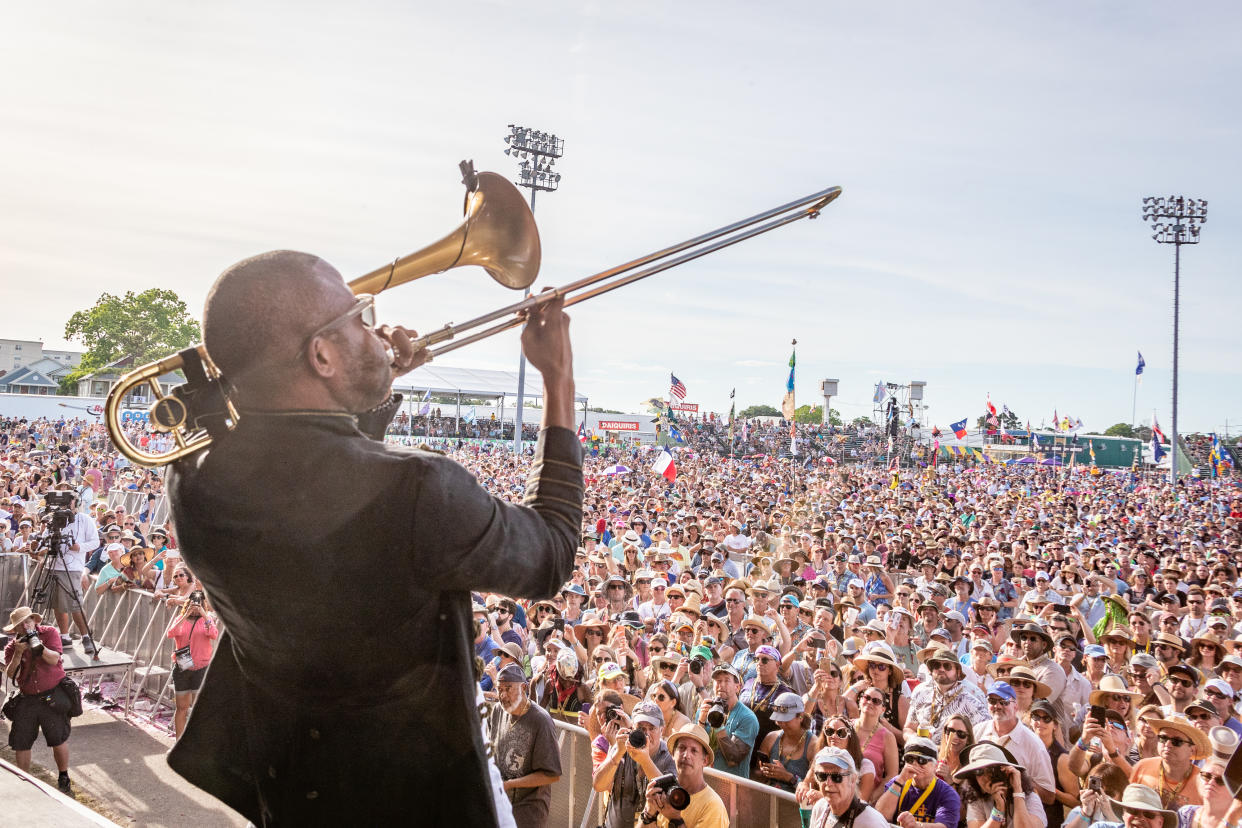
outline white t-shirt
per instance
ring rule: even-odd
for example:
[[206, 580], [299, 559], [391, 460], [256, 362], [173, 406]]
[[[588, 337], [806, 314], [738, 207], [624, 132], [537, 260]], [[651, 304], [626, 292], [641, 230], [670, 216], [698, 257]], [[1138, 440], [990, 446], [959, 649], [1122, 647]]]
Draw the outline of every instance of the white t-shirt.
[[72, 536], [72, 542], [78, 546], [78, 551], [73, 551], [66, 546], [63, 550], [63, 566], [58, 559], [56, 569], [71, 572], [81, 572], [85, 567], [87, 555], [95, 550], [99, 545], [99, 537], [96, 523], [84, 513], [77, 512], [72, 523], [63, 532], [64, 536]]
[[[810, 828], [831, 828], [837, 824], [837, 817], [833, 815], [827, 798], [822, 798], [813, 807], [809, 823]], [[855, 828], [889, 828], [889, 823], [873, 806], [868, 806], [856, 818], [854, 822]]]

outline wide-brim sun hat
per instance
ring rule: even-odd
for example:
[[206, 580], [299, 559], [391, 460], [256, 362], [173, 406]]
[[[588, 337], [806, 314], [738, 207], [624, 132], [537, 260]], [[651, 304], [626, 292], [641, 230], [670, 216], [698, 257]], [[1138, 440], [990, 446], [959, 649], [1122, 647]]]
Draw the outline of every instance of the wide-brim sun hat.
[[1174, 715], [1173, 717], [1162, 719], [1149, 719], [1147, 724], [1159, 735], [1161, 731], [1170, 729], [1176, 731], [1177, 735], [1192, 743], [1192, 760], [1206, 758], [1211, 752], [1211, 743], [1208, 734], [1191, 723], [1188, 719], [1183, 716]]
[[1125, 695], [1131, 698], [1132, 703], [1136, 703], [1146, 694], [1130, 690], [1120, 676], [1113, 674], [1106, 674], [1100, 680], [1097, 688], [1092, 691], [1089, 696], [1089, 705], [1104, 705], [1106, 696], [1115, 695]]
[[1051, 687], [1040, 681], [1029, 667], [1024, 665], [1013, 667], [1008, 677], [1008, 681], [1012, 687], [1014, 680], [1027, 681], [1034, 683], [1033, 699], [1045, 699], [1049, 697], [1051, 693]]
[[1178, 823], [1177, 812], [1164, 809], [1160, 794], [1149, 786], [1138, 784], [1130, 784], [1124, 789], [1121, 799], [1108, 798], [1115, 808], [1123, 812], [1127, 809], [1134, 811], [1153, 812], [1161, 814], [1163, 818], [1163, 828], [1174, 828]]
[[871, 663], [886, 665], [893, 669], [900, 669], [890, 647], [886, 643], [874, 642], [867, 645], [861, 653], [852, 660], [854, 668], [865, 673], [867, 669], [867, 665]]
[[1021, 636], [1025, 634], [1034, 634], [1043, 639], [1048, 649], [1054, 647], [1054, 642], [1049, 632], [1036, 622], [1030, 621], [1020, 626], [1014, 627], [1010, 633], [1010, 638], [1017, 643], [1021, 644]]
[[37, 625], [43, 620], [41, 614], [34, 612], [27, 606], [15, 608], [12, 612], [11, 611], [9, 625], [2, 630], [7, 634], [15, 633], [28, 618], [34, 618]]
[[995, 767], [1015, 767], [1022, 771], [1023, 767], [1009, 760], [1000, 747], [994, 744], [985, 742], [971, 746], [968, 750], [968, 762], [954, 774], [954, 779], [963, 780], [986, 768]]

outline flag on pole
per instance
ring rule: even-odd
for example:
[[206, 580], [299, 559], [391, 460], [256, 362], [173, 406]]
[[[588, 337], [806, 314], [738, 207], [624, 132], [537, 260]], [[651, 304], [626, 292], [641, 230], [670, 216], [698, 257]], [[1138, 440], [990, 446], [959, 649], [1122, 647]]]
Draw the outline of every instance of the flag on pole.
[[876, 384], [873, 396], [873, 402], [877, 404], [883, 402], [886, 395], [886, 384], [882, 381], [880, 381]]
[[1094, 466], [1096, 465], [1096, 459], [1094, 450], [1093, 445], [1093, 440], [1089, 440], [1089, 453], [1091, 465]]
[[935, 439], [933, 446], [933, 468], [938, 465], [938, 459], [940, 447], [940, 443], [938, 439]]
[[1138, 352], [1137, 359], [1137, 365], [1135, 371], [1136, 376], [1140, 377], [1141, 382], [1141, 376], [1145, 367], [1145, 361], [1140, 351]]
[[992, 417], [996, 417], [998, 412], [995, 406], [990, 400], [990, 393], [988, 393], [986, 401], [986, 407], [989, 413]]
[[950, 427], [953, 431], [958, 440], [963, 439], [967, 436], [966, 422], [968, 421], [965, 418], [955, 423], [951, 423]]
[[666, 450], [662, 450], [656, 458], [651, 469], [666, 478], [669, 482], [674, 482], [676, 477], [676, 466], [672, 455]]
[[679, 400], [684, 400], [687, 394], [686, 386], [674, 375], [670, 373], [670, 388], [669, 393], [671, 397], [675, 397]]
[[685, 442], [679, 429], [675, 426], [670, 425], [669, 431], [670, 435], [676, 442], [681, 443]]
[[736, 390], [735, 388], [731, 390], [730, 397], [731, 403], [729, 415], [729, 436], [730, 444], [732, 444], [734, 437], [735, 409], [735, 394]]
[[785, 419], [792, 421], [796, 410], [794, 389], [795, 387], [795, 377], [796, 349], [791, 352], [791, 356], [788, 364], [790, 369], [786, 385], [786, 392], [783, 399], [781, 409]]
[[798, 454], [797, 450], [796, 425], [792, 420], [790, 423], [790, 451], [791, 455], [795, 456]]
[[1152, 430], [1154, 437], [1158, 437], [1160, 443], [1169, 442], [1168, 438], [1161, 430], [1158, 424], [1155, 412], [1153, 409]]
[[428, 388], [422, 399], [422, 404], [417, 415], [424, 416], [430, 412], [431, 407], [430, 400], [430, 391]]
[[1162, 436], [1154, 427], [1151, 440], [1152, 458], [1153, 463], [1159, 463], [1166, 453], [1163, 449], [1159, 437]]
[[579, 426], [577, 432], [577, 436], [580, 443], [584, 443], [588, 440], [585, 425], [585, 420]]

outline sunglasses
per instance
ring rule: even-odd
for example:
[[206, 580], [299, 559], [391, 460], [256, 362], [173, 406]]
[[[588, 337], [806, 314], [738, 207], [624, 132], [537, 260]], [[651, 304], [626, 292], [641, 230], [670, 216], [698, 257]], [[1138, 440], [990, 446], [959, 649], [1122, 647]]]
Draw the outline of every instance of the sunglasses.
[[826, 728], [824, 732], [826, 736], [842, 739], [847, 739], [851, 732], [846, 728], [840, 728], [834, 729], [830, 728]]
[[955, 737], [964, 740], [968, 738], [968, 733], [964, 730], [948, 727], [944, 727], [944, 733]]
[[885, 703], [883, 697], [869, 694], [865, 694], [859, 699], [863, 702], [876, 705], [882, 705]]
[[655, 693], [652, 698], [658, 702], [665, 702], [670, 700], [665, 694], [661, 693]]
[[1215, 717], [1205, 713], [1199, 714], [1193, 714], [1188, 717], [1192, 722], [1201, 721], [1208, 721], [1214, 719]]
[[841, 772], [824, 772], [816, 771], [814, 775], [817, 781], [822, 784], [830, 781], [834, 784], [840, 784], [848, 778], [848, 774]]
[[1041, 713], [1030, 714], [1033, 721], [1044, 723], [1051, 723], [1052, 721], [1051, 717]]
[[999, 698], [989, 698], [988, 703], [989, 707], [1006, 707], [1011, 704], [1011, 700]]
[[1218, 784], [1224, 784], [1224, 780], [1225, 778], [1223, 774], [1216, 774], [1204, 771], [1200, 771], [1199, 776], [1205, 785]]
[[873, 670], [889, 671], [889, 666], [885, 664], [872, 663], [868, 665], [868, 669]]
[[184, 573], [177, 573], [172, 577], [177, 578], [189, 578], [187, 577], [189, 576]]
[[592, 660], [594, 664], [603, 664], [610, 660], [606, 657], [598, 657]]
[[1210, 688], [1204, 691], [1207, 696], [1219, 699], [1229, 699], [1230, 697], [1212, 688]]
[[1158, 734], [1158, 741], [1163, 744], [1165, 743], [1170, 744], [1175, 747], [1180, 747], [1192, 744], [1191, 741], [1166, 734]]
[[933, 761], [931, 758], [919, 755], [910, 755], [905, 758], [905, 763], [909, 764], [913, 763], [919, 766], [925, 766]]
[[1168, 681], [1179, 686], [1187, 688], [1193, 687], [1195, 683], [1191, 680], [1186, 678], [1181, 678], [1174, 676], [1169, 676]]

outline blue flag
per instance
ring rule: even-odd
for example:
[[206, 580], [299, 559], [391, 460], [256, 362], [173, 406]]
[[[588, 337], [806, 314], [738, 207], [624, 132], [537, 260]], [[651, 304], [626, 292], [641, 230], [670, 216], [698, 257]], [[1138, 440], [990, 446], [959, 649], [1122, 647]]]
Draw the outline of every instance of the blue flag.
[[430, 397], [430, 390], [428, 389], [422, 399], [422, 403], [417, 416], [424, 416], [428, 414], [431, 408]]
[[1137, 365], [1135, 371], [1136, 376], [1141, 375], [1145, 367], [1145, 361], [1141, 353], [1142, 352], [1138, 352], [1137, 361]]
[[1166, 453], [1163, 449], [1161, 443], [1156, 434], [1153, 432], [1151, 443], [1153, 458], [1153, 463], [1159, 463]]
[[962, 419], [962, 420], [951, 424], [950, 427], [953, 431], [958, 439], [962, 439], [966, 437], [967, 433], [966, 423], [967, 425], [967, 419]]

